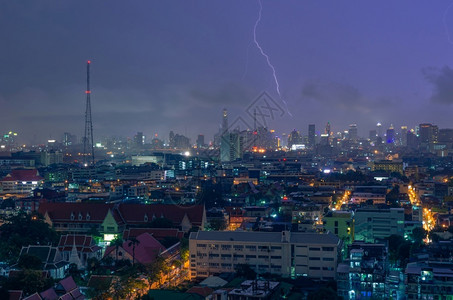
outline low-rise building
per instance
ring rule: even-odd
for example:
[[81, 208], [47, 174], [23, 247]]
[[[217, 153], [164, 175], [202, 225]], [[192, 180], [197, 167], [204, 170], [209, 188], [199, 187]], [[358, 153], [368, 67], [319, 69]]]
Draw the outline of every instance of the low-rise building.
[[23, 169], [25, 170], [14, 169], [8, 174], [0, 180], [0, 194], [25, 194], [23, 195], [31, 194], [33, 190], [40, 186], [43, 181], [43, 177], [41, 177], [36, 169]]
[[281, 232], [255, 232], [223, 231], [199, 231], [191, 233], [189, 240], [190, 264], [190, 270], [191, 278], [201, 278], [225, 272], [233, 272], [240, 264], [247, 264], [258, 273], [274, 273], [285, 277], [306, 276], [314, 279], [327, 280], [335, 278], [341, 241], [338, 237], [331, 233], [322, 234], [318, 233], [306, 233], [285, 231]]
[[356, 210], [354, 217], [354, 225], [355, 227], [354, 232], [356, 240], [363, 240], [367, 242], [373, 242], [377, 239], [384, 239], [394, 234], [404, 236], [404, 208], [360, 208]]
[[346, 211], [329, 211], [323, 218], [324, 228], [328, 230], [336, 235], [341, 239], [342, 239], [345, 244], [351, 243], [354, 239], [354, 221], [352, 212]]
[[406, 291], [407, 299], [449, 299], [453, 298], [453, 263], [449, 262], [439, 262], [430, 261], [426, 262], [416, 262], [408, 264], [405, 271], [406, 279]]

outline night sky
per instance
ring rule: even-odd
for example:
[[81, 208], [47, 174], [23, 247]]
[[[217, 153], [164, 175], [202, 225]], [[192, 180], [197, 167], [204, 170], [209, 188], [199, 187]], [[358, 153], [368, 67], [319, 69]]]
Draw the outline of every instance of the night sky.
[[0, 132], [16, 130], [25, 142], [42, 142], [50, 137], [59, 139], [65, 130], [81, 137], [84, 127], [86, 59], [92, 60], [92, 101], [94, 134], [97, 141], [102, 136], [133, 136], [138, 130], [149, 136], [156, 134], [167, 139], [169, 130], [188, 135], [194, 143], [196, 134], [205, 134], [208, 142], [219, 128], [223, 107], [228, 108], [231, 122], [238, 116], [248, 117], [244, 111], [262, 91], [267, 91], [281, 107], [286, 102], [285, 113], [269, 121], [269, 126], [280, 133], [297, 129], [306, 135], [308, 123], [316, 123], [318, 132], [330, 120], [334, 131], [345, 130], [350, 123], [358, 123], [359, 135], [368, 136], [368, 130], [381, 121], [385, 129], [392, 123], [396, 126], [407, 125], [411, 127], [423, 122], [432, 122], [443, 128], [452, 128], [453, 96], [453, 12], [452, 1], [263, 1], [262, 18], [256, 29], [257, 39], [275, 67], [282, 98], [278, 96], [271, 70], [253, 42], [253, 29], [259, 13], [259, 1], [118, 1], [2, 0], [0, 7]]

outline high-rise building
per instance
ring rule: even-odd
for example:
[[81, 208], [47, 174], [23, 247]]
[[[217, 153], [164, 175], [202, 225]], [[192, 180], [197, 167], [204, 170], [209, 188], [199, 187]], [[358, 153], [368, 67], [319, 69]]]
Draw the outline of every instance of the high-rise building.
[[143, 148], [143, 147], [145, 143], [145, 135], [144, 137], [143, 132], [137, 132], [137, 133], [134, 137], [134, 146], [137, 148]]
[[382, 130], [382, 125], [379, 121], [376, 126], [377, 136], [382, 138], [383, 135]]
[[205, 145], [204, 139], [204, 135], [200, 134], [201, 135], [198, 135], [196, 143], [197, 144], [197, 148], [203, 148]]
[[438, 142], [444, 144], [453, 144], [453, 129], [440, 129], [439, 131]]
[[350, 140], [355, 142], [356, 140], [357, 142], [358, 136], [357, 124], [352, 124], [350, 125], [349, 126], [349, 138]]
[[299, 145], [303, 143], [303, 139], [299, 131], [295, 131], [297, 130], [295, 128], [288, 137], [288, 147], [290, 148], [294, 145]]
[[428, 150], [432, 149], [433, 144], [436, 144], [438, 141], [438, 137], [439, 131], [437, 126], [429, 123], [424, 123], [419, 125], [419, 138], [420, 145], [422, 150]]
[[407, 131], [406, 138], [407, 142], [407, 146], [410, 148], [418, 148], [419, 144], [419, 137], [416, 135], [414, 130], [409, 130], [411, 131]]
[[375, 130], [370, 130], [369, 133], [369, 137], [370, 141], [374, 141], [372, 142], [376, 141], [377, 137], [377, 131]]
[[310, 147], [314, 147], [316, 142], [315, 137], [316, 139], [315, 130], [315, 124], [309, 124], [308, 129], [308, 143]]
[[389, 128], [388, 130], [387, 128], [386, 135], [386, 143], [389, 144], [394, 144], [395, 142], [395, 131], [393, 126], [392, 124]]
[[63, 135], [63, 145], [65, 146], [69, 146], [77, 144], [77, 137], [71, 133], [65, 132]]
[[331, 134], [331, 126], [330, 122], [327, 122], [325, 130], [325, 132], [329, 137]]
[[224, 134], [228, 132], [228, 116], [227, 109], [225, 108], [223, 109], [222, 122], [222, 134]]
[[408, 129], [407, 126], [401, 126], [401, 130], [400, 137], [401, 145], [403, 146], [407, 146], [407, 133]]
[[235, 131], [233, 132], [228, 132], [222, 135], [220, 143], [220, 158], [221, 162], [229, 162], [238, 159], [242, 158], [243, 153], [242, 149], [241, 136], [239, 131]]

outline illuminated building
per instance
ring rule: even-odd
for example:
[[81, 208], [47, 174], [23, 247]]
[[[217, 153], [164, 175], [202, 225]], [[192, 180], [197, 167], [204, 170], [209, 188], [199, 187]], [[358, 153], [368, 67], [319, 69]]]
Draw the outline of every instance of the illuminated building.
[[389, 128], [388, 130], [387, 128], [386, 135], [386, 143], [389, 144], [394, 144], [395, 142], [395, 131], [393, 126], [392, 124]]
[[339, 264], [337, 278], [337, 294], [345, 299], [389, 299], [386, 294], [386, 285], [388, 270], [388, 255], [387, 247], [383, 244], [371, 244], [359, 242], [354, 242], [349, 248], [349, 259], [344, 262]]
[[305, 276], [315, 279], [330, 280], [335, 278], [338, 259], [338, 252], [341, 247], [341, 240], [333, 234], [306, 233], [285, 231], [281, 232], [209, 231], [199, 231], [190, 233], [189, 242], [190, 264], [190, 278], [201, 278], [225, 272], [233, 272], [241, 264], [247, 264], [258, 273], [273, 273], [284, 277]]
[[323, 218], [324, 229], [328, 230], [336, 235], [346, 244], [350, 244], [354, 239], [354, 222], [352, 212], [346, 211], [329, 211]]
[[63, 163], [63, 153], [58, 151], [44, 151], [46, 152], [41, 152], [41, 164], [46, 167], [53, 164], [59, 164]]
[[407, 146], [407, 134], [408, 130], [407, 126], [401, 126], [400, 139], [402, 147], [403, 146]]
[[352, 203], [365, 203], [369, 200], [372, 200], [373, 204], [384, 204], [385, 202], [386, 195], [387, 191], [387, 188], [383, 186], [356, 186], [354, 189], [351, 199]]
[[367, 242], [375, 242], [376, 239], [384, 239], [392, 235], [397, 235], [404, 236], [404, 223], [405, 217], [403, 208], [384, 208], [380, 209], [376, 208], [360, 208], [356, 210], [354, 217], [354, 234], [356, 240], [363, 240]]
[[421, 150], [425, 151], [429, 151], [433, 149], [433, 144], [436, 144], [438, 141], [438, 136], [439, 132], [438, 127], [429, 123], [419, 124], [419, 138]]
[[405, 292], [407, 296], [407, 299], [451, 299], [453, 296], [453, 263], [447, 261], [443, 262], [431, 261], [419, 262], [408, 263], [408, 264], [405, 270], [406, 278], [406, 288]]
[[63, 135], [63, 145], [65, 146], [69, 146], [73, 145], [77, 143], [77, 138], [76, 136], [71, 134], [67, 132], [66, 131]]
[[221, 162], [230, 162], [242, 158], [243, 151], [242, 146], [240, 135], [238, 131], [235, 131], [230, 133], [228, 132], [222, 135], [220, 143], [220, 158]]
[[377, 136], [377, 137], [381, 137], [381, 139], [383, 134], [382, 131], [382, 124], [378, 122], [376, 126]]
[[294, 145], [300, 145], [303, 143], [303, 139], [299, 131], [297, 131], [294, 129], [290, 134], [288, 137], [288, 147], [290, 148]]
[[0, 180], [0, 186], [1, 188], [0, 193], [5, 194], [30, 194], [35, 189], [41, 185], [44, 179], [39, 175], [39, 172], [35, 169], [28, 169], [24, 170], [14, 169], [7, 175]]
[[379, 160], [381, 161], [376, 161], [372, 163], [371, 167], [372, 171], [384, 171], [390, 173], [396, 173], [403, 174], [403, 163], [402, 161], [388, 160]]
[[143, 132], [137, 132], [137, 133], [134, 137], [134, 147], [136, 147], [138, 149], [143, 148], [143, 147], [145, 143], [145, 135], [144, 137]]

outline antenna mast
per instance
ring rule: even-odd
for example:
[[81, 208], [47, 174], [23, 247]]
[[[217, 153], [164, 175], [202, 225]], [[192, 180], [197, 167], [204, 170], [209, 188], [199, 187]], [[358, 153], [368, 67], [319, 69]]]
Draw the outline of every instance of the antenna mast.
[[[90, 96], [91, 92], [90, 87], [90, 66], [91, 62], [89, 59], [87, 62], [87, 88], [85, 92], [86, 94], [86, 100], [85, 123], [85, 130], [83, 142], [84, 149], [83, 154], [83, 162], [85, 166], [94, 165], [94, 147], [93, 130], [91, 110], [91, 103]], [[88, 157], [91, 156], [91, 159]]]

